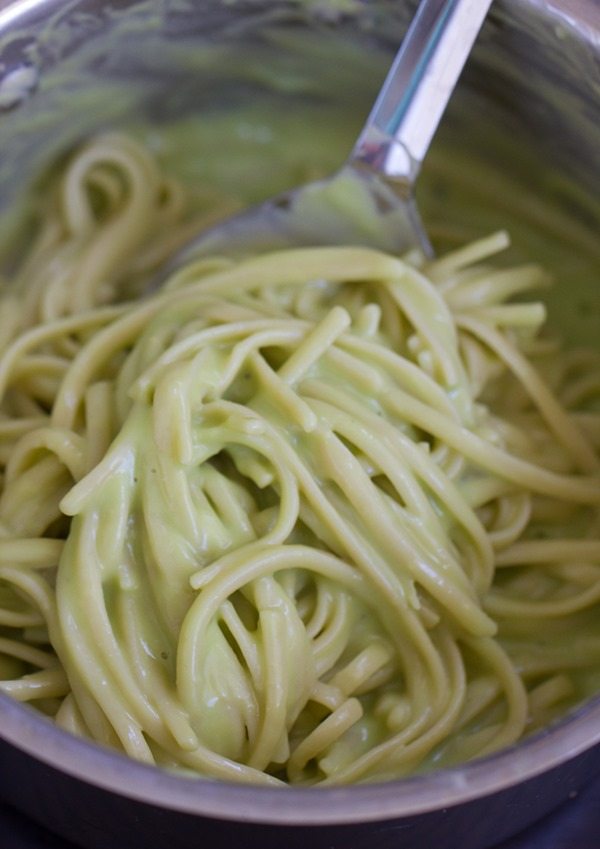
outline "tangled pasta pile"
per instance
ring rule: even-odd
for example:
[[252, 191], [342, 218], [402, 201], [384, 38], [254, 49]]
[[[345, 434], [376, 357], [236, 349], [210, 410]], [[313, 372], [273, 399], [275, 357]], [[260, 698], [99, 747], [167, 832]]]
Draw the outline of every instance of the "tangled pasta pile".
[[498, 270], [487, 260], [507, 243], [501, 233], [426, 263], [358, 247], [291, 249], [235, 261], [220, 257], [190, 261], [154, 293], [139, 297], [147, 280], [189, 232], [183, 193], [133, 140], [111, 133], [93, 140], [77, 152], [40, 203], [38, 237], [13, 278], [4, 282], [0, 316], [0, 690], [36, 705], [62, 727], [153, 763], [234, 781], [322, 784], [385, 779], [469, 759], [510, 744], [564, 712], [592, 688], [600, 667], [600, 360], [595, 351], [565, 350], [540, 334], [545, 308], [512, 298], [547, 281], [535, 264]]

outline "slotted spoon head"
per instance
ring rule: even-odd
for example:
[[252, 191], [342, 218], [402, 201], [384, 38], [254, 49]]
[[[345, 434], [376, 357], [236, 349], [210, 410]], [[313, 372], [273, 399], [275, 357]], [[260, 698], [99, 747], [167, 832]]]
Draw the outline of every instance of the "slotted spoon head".
[[334, 175], [286, 192], [228, 218], [201, 233], [178, 253], [172, 268], [178, 267], [193, 259], [208, 255], [226, 255], [235, 257], [289, 247], [316, 245], [362, 245], [401, 254], [414, 249], [430, 256], [432, 252], [414, 200], [410, 195], [404, 198], [388, 181], [384, 181], [376, 174], [359, 168], [350, 162]]
[[169, 265], [168, 273], [194, 258], [212, 254], [241, 255], [288, 247], [329, 244], [369, 246], [401, 254], [413, 249], [428, 257], [433, 253], [413, 197], [414, 184], [424, 157], [492, 0], [422, 0], [364, 127], [346, 164], [334, 175], [287, 192], [232, 217], [201, 233], [181, 250]]

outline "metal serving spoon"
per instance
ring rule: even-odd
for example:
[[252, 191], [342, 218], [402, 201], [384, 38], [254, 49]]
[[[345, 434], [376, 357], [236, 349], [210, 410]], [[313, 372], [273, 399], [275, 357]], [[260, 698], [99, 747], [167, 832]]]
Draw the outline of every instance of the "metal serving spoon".
[[370, 114], [346, 163], [333, 176], [304, 185], [245, 210], [202, 232], [177, 253], [169, 265], [169, 272], [197, 256], [216, 254], [238, 255], [283, 247], [320, 244], [359, 244], [400, 252], [416, 248], [429, 257], [432, 251], [415, 204], [413, 190], [420, 167], [492, 0], [422, 0]]

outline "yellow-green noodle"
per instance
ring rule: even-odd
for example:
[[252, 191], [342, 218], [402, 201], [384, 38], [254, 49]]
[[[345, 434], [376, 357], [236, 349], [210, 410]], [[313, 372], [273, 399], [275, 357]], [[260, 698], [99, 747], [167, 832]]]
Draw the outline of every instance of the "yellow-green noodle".
[[186, 218], [185, 195], [131, 139], [112, 134], [94, 139], [76, 153], [40, 204], [38, 236], [20, 265], [3, 284], [0, 312], [0, 689], [32, 703], [63, 727], [144, 761], [227, 780], [326, 784], [385, 779], [472, 758], [510, 744], [564, 712], [587, 693], [600, 664], [600, 359], [593, 351], [567, 350], [541, 332], [545, 308], [513, 297], [547, 283], [545, 271], [534, 265], [498, 270], [488, 259], [508, 243], [503, 232], [426, 263], [357, 246], [291, 249], [234, 261], [223, 256], [191, 261], [151, 294], [144, 292], [156, 269], [201, 222]]

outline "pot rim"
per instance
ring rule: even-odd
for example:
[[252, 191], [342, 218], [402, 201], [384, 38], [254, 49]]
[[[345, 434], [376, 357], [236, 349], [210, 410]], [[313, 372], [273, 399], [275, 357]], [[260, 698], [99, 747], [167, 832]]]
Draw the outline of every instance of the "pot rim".
[[269, 787], [233, 783], [179, 774], [133, 760], [122, 754], [66, 732], [27, 705], [23, 705], [0, 692], [0, 737], [34, 758], [83, 782], [137, 801], [178, 812], [237, 822], [279, 825], [340, 825], [403, 818], [457, 805], [500, 792], [562, 765], [600, 743], [600, 694], [559, 722], [504, 750], [457, 767], [383, 783], [332, 787]]

